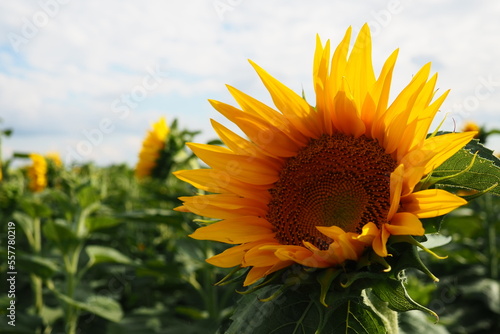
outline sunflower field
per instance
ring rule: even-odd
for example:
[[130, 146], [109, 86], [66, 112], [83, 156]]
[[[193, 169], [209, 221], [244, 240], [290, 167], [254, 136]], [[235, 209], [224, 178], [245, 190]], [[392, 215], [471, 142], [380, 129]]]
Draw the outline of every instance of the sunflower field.
[[[499, 233], [500, 229], [500, 160], [485, 145], [499, 130], [486, 130], [472, 123], [459, 132], [427, 131], [446, 94], [434, 97], [436, 76], [429, 77], [430, 66], [424, 66], [391, 106], [387, 100], [396, 52], [389, 57], [379, 78], [375, 78], [367, 50], [371, 50], [370, 32], [364, 26], [348, 58], [350, 29], [330, 59], [330, 44], [318, 41], [314, 63], [316, 107], [252, 63], [269, 92], [279, 112], [230, 86], [229, 91], [243, 110], [212, 100], [213, 107], [242, 129], [248, 140], [214, 121], [213, 126], [219, 138], [205, 144], [195, 144], [197, 132], [161, 118], [145, 136], [136, 166], [121, 165], [99, 166], [91, 162], [65, 165], [57, 153], [17, 152], [0, 163], [0, 271], [2, 275], [0, 301], [0, 332], [49, 334], [230, 333], [302, 334], [317, 333], [500, 333]], [[15, 129], [1, 129], [0, 140], [15, 134]]]

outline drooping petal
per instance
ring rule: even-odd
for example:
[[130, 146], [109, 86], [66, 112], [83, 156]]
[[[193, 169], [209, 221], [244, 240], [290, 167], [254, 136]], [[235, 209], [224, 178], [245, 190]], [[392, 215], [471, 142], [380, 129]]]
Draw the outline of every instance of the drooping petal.
[[211, 264], [223, 268], [229, 268], [234, 267], [241, 264], [244, 256], [247, 251], [252, 248], [261, 245], [262, 241], [254, 242], [247, 243], [240, 245], [234, 246], [227, 249], [223, 252], [207, 259], [206, 261]]
[[390, 235], [390, 234], [385, 227], [388, 224], [384, 224], [380, 229], [380, 233], [374, 238], [372, 247], [376, 254], [382, 257], [386, 257], [390, 254], [388, 254], [387, 245], [387, 241]]
[[391, 174], [390, 179], [390, 207], [387, 218], [388, 220], [392, 219], [393, 215], [396, 213], [399, 208], [400, 199], [403, 186], [404, 172], [404, 165], [400, 164]]
[[331, 264], [320, 257], [315, 256], [313, 252], [306, 248], [301, 246], [295, 246], [292, 245], [284, 247], [277, 247], [275, 254], [278, 258], [284, 261], [292, 261], [308, 267], [318, 268], [331, 266]]
[[289, 266], [294, 263], [292, 262], [294, 261], [281, 261], [277, 259], [277, 263], [272, 266], [264, 267], [252, 267], [252, 268], [248, 273], [246, 278], [243, 284], [243, 286], [247, 286], [252, 284], [256, 282], [260, 279], [272, 273]]
[[385, 227], [391, 235], [424, 235], [425, 231], [420, 220], [413, 213], [405, 212], [399, 212], [394, 215], [389, 223]]

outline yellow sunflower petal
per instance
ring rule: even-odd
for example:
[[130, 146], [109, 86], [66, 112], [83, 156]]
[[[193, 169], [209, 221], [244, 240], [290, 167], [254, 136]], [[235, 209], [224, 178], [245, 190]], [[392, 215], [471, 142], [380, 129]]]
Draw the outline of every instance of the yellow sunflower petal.
[[273, 101], [276, 106], [294, 126], [306, 136], [316, 138], [319, 136], [321, 127], [318, 124], [318, 118], [312, 107], [300, 96], [284, 85], [276, 79], [268, 74], [267, 72], [251, 61], [250, 62], [255, 69], [259, 76], [271, 95]]
[[418, 118], [416, 129], [411, 137], [412, 141], [410, 145], [404, 149], [400, 149], [400, 151], [403, 155], [419, 146], [425, 138], [429, 131], [429, 129], [436, 114], [442, 104], [448, 95], [451, 90], [447, 90], [440, 96], [431, 104], [426, 107], [420, 114]]
[[357, 240], [358, 240], [364, 243], [364, 244], [371, 245], [375, 237], [379, 234], [379, 230], [373, 222], [368, 222], [370, 223], [365, 224], [362, 229], [362, 233], [358, 236], [357, 235]]
[[294, 261], [284, 261], [276, 260], [278, 261], [275, 265], [266, 267], [254, 267], [249, 271], [245, 280], [243, 284], [243, 286], [247, 286], [252, 284], [254, 283], [260, 279], [272, 273], [289, 266], [294, 263], [292, 262]]
[[266, 276], [268, 271], [272, 268], [272, 266], [268, 266], [266, 267], [252, 267], [247, 274], [247, 275], [244, 281], [243, 286], [248, 286], [256, 282], [260, 279]]
[[395, 50], [386, 61], [376, 82], [373, 86], [372, 91], [370, 95], [376, 105], [375, 110], [373, 115], [370, 115], [371, 110], [364, 109], [363, 112], [362, 117], [367, 127], [367, 133], [369, 137], [376, 139], [380, 142], [383, 142], [384, 132], [384, 119], [382, 116], [387, 109], [389, 98], [393, 72], [399, 51]]
[[292, 261], [308, 267], [313, 267], [318, 268], [327, 267], [331, 266], [331, 263], [326, 261], [322, 258], [317, 256], [310, 250], [306, 248], [301, 246], [296, 246], [291, 245], [287, 246], [278, 247], [274, 254], [283, 261], [291, 260]]
[[328, 40], [323, 49], [319, 36], [316, 36], [316, 47], [314, 59], [313, 74], [314, 85], [316, 96], [316, 108], [320, 118], [324, 119], [323, 126], [324, 124], [323, 132], [330, 134], [332, 133], [332, 129], [331, 114], [329, 108], [329, 101], [328, 99], [329, 95], [327, 91], [327, 85], [330, 56], [330, 43]]
[[253, 199], [266, 204], [270, 201], [270, 196], [267, 186], [248, 184], [231, 177], [228, 172], [211, 169], [200, 169], [198, 170], [187, 170], [177, 171], [173, 173], [177, 178], [188, 183], [201, 190], [216, 193], [231, 193], [243, 197]]
[[268, 122], [261, 118], [246, 114], [239, 110], [231, 106], [221, 102], [210, 100], [211, 105], [227, 118], [237, 125], [249, 138], [254, 143], [263, 150], [277, 157], [290, 157], [296, 155], [299, 148], [298, 144], [280, 130]]
[[267, 267], [275, 265], [277, 261], [277, 257], [275, 255], [275, 249], [273, 248], [269, 249], [260, 245], [259, 247], [255, 247], [250, 250], [246, 253], [244, 258], [242, 262], [243, 266]]
[[477, 132], [467, 132], [465, 133], [450, 133], [426, 139], [422, 147], [410, 152], [401, 159], [402, 163], [408, 167], [424, 167], [424, 174], [427, 174], [440, 165], [468, 143], [474, 136]]
[[358, 110], [361, 110], [365, 97], [375, 82], [375, 77], [372, 64], [372, 49], [370, 32], [368, 24], [364, 24], [357, 37], [346, 65], [345, 75], [348, 85], [353, 96], [353, 100]]
[[349, 45], [351, 37], [352, 29], [350, 26], [347, 30], [343, 39], [336, 49], [333, 56], [331, 61], [330, 72], [329, 78], [327, 82], [327, 91], [330, 97], [327, 101], [332, 101], [336, 93], [340, 88], [342, 84], [346, 68], [347, 60], [347, 55], [349, 51]]
[[417, 192], [416, 192], [402, 198], [403, 207], [404, 211], [412, 213], [419, 218], [429, 218], [443, 215], [467, 203], [467, 201], [442, 189], [429, 189]]
[[349, 135], [353, 135], [356, 139], [364, 133], [366, 129], [364, 124], [360, 117], [355, 103], [353, 99], [347, 95], [345, 91], [341, 91], [336, 94], [334, 101], [335, 108], [334, 113], [336, 116], [336, 127], [344, 133]]
[[233, 87], [228, 85], [228, 89], [237, 102], [245, 112], [259, 117], [265, 120], [283, 132], [301, 146], [307, 145], [308, 139], [289, 122], [287, 118], [274, 109], [259, 101]]
[[404, 165], [400, 164], [390, 175], [390, 208], [388, 214], [388, 220], [390, 220], [399, 208], [400, 199], [403, 186], [404, 172]]
[[399, 212], [394, 215], [389, 223], [384, 226], [391, 235], [418, 235], [420, 236], [425, 234], [425, 231], [420, 220], [414, 214], [407, 212]]
[[217, 133], [219, 137], [230, 150], [237, 154], [252, 157], [261, 158], [261, 159], [266, 157], [266, 155], [260, 148], [256, 146], [252, 143], [238, 135], [221, 124], [214, 120], [211, 121], [212, 126]]
[[382, 257], [386, 257], [389, 255], [388, 252], [386, 244], [390, 234], [385, 227], [385, 223], [381, 228], [379, 234], [374, 238], [372, 246], [376, 254]]
[[256, 185], [272, 184], [278, 180], [278, 172], [280, 168], [280, 164], [275, 161], [234, 154], [229, 150], [224, 150], [220, 147], [205, 144], [187, 143], [188, 147], [201, 159], [206, 163], [213, 168], [229, 172], [231, 177], [234, 177], [241, 181]]
[[223, 219], [249, 215], [256, 216], [265, 216], [266, 212], [266, 207], [263, 203], [247, 198], [243, 198], [228, 194], [215, 194], [211, 195], [207, 195], [187, 197], [180, 197], [179, 199], [184, 202], [184, 206], [190, 210], [190, 212], [206, 217]]
[[273, 238], [274, 234], [270, 225], [267, 221], [261, 218], [253, 217], [237, 217], [239, 218], [228, 219], [199, 228], [189, 237], [200, 240], [209, 240], [218, 241], [231, 244], [238, 244]]
[[219, 267], [224, 268], [229, 268], [234, 267], [241, 264], [244, 256], [247, 251], [252, 248], [261, 244], [262, 240], [257, 242], [252, 242], [232, 247], [227, 249], [223, 252], [207, 259], [206, 262]]

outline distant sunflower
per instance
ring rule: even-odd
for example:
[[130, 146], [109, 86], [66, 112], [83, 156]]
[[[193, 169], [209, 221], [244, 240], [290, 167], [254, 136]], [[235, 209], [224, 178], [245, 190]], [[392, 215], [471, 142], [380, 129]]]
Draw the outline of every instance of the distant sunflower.
[[32, 165], [28, 167], [29, 189], [34, 192], [39, 192], [43, 190], [47, 187], [47, 161], [42, 155], [33, 153], [29, 155], [32, 161]]
[[369, 28], [366, 24], [360, 32], [349, 55], [350, 28], [330, 59], [330, 41], [323, 47], [318, 37], [314, 61], [313, 79], [316, 96], [316, 107], [310, 106], [306, 101], [255, 64], [251, 62], [270, 94], [279, 112], [232, 87], [228, 88], [242, 110], [217, 101], [210, 101], [214, 108], [239, 127], [250, 139], [244, 139], [215, 121], [213, 127], [227, 147], [190, 143], [189, 148], [212, 169], [187, 170], [176, 172], [177, 177], [211, 194], [180, 198], [184, 203], [178, 210], [222, 220], [198, 229], [190, 236], [197, 239], [218, 241], [236, 245], [206, 261], [220, 267], [251, 267], [243, 285], [250, 285], [266, 275], [295, 263], [310, 267], [329, 267], [341, 264], [347, 260], [359, 260], [364, 251], [370, 248], [381, 257], [389, 256], [386, 244], [390, 235], [424, 235], [421, 219], [443, 215], [467, 202], [463, 199], [441, 189], [418, 190], [418, 182], [470, 141], [476, 132], [446, 134], [426, 138], [431, 123], [448, 92], [434, 99], [437, 74], [430, 77], [430, 64], [424, 65], [392, 103], [388, 104], [392, 73], [397, 56], [397, 50], [387, 59], [377, 79], [374, 74], [371, 57], [371, 40]]
[[45, 155], [47, 160], [51, 160], [54, 165], [54, 167], [59, 168], [62, 166], [62, 162], [59, 153], [55, 152], [50, 152]]
[[169, 128], [164, 117], [162, 117], [153, 125], [153, 129], [148, 131], [147, 135], [143, 142], [142, 148], [139, 154], [139, 160], [136, 166], [135, 173], [136, 177], [140, 179], [150, 176], [157, 165], [158, 159], [160, 158], [162, 150], [164, 149], [167, 136], [169, 132]]

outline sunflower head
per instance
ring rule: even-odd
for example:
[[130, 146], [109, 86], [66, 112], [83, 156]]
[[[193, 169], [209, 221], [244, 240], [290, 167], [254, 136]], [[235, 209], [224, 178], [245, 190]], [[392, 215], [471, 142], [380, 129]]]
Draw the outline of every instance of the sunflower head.
[[43, 190], [47, 187], [47, 163], [46, 159], [42, 155], [33, 153], [33, 154], [28, 155], [32, 161], [32, 165], [28, 167], [29, 189], [33, 192], [39, 192]]
[[62, 167], [62, 161], [58, 152], [50, 152], [45, 155], [46, 159], [51, 161], [50, 162], [55, 166], [53, 167], [58, 168]]
[[141, 150], [139, 154], [139, 159], [135, 169], [135, 174], [138, 179], [142, 179], [148, 176], [151, 176], [158, 165], [158, 161], [165, 146], [169, 132], [169, 128], [164, 117], [161, 117], [157, 122], [153, 124], [152, 129], [148, 131], [147, 135], [143, 142]]
[[430, 64], [424, 65], [393, 101], [389, 102], [390, 84], [398, 51], [391, 54], [376, 77], [372, 66], [370, 30], [366, 24], [355, 40], [354, 47], [349, 51], [351, 29], [347, 30], [343, 39], [331, 56], [329, 40], [323, 45], [318, 37], [313, 68], [313, 81], [317, 105], [311, 106], [301, 97], [255, 64], [251, 63], [270, 94], [275, 106], [269, 106], [230, 86], [229, 90], [239, 108], [217, 101], [210, 101], [213, 107], [241, 129], [247, 138], [242, 137], [215, 121], [211, 123], [226, 147], [189, 143], [191, 150], [211, 168], [179, 171], [175, 176], [210, 194], [181, 198], [183, 205], [178, 209], [214, 219], [214, 223], [197, 229], [191, 236], [196, 239], [212, 240], [236, 245], [208, 259], [209, 263], [222, 267], [250, 267], [244, 285], [250, 285], [265, 276], [296, 263], [308, 267], [323, 268], [340, 266], [347, 261], [359, 261], [367, 251], [380, 258], [389, 256], [388, 240], [390, 236], [421, 236], [426, 231], [421, 219], [443, 215], [467, 202], [442, 189], [423, 189], [421, 180], [471, 140], [476, 132], [454, 133], [427, 137], [431, 123], [448, 93], [436, 95], [437, 74], [430, 75]]

